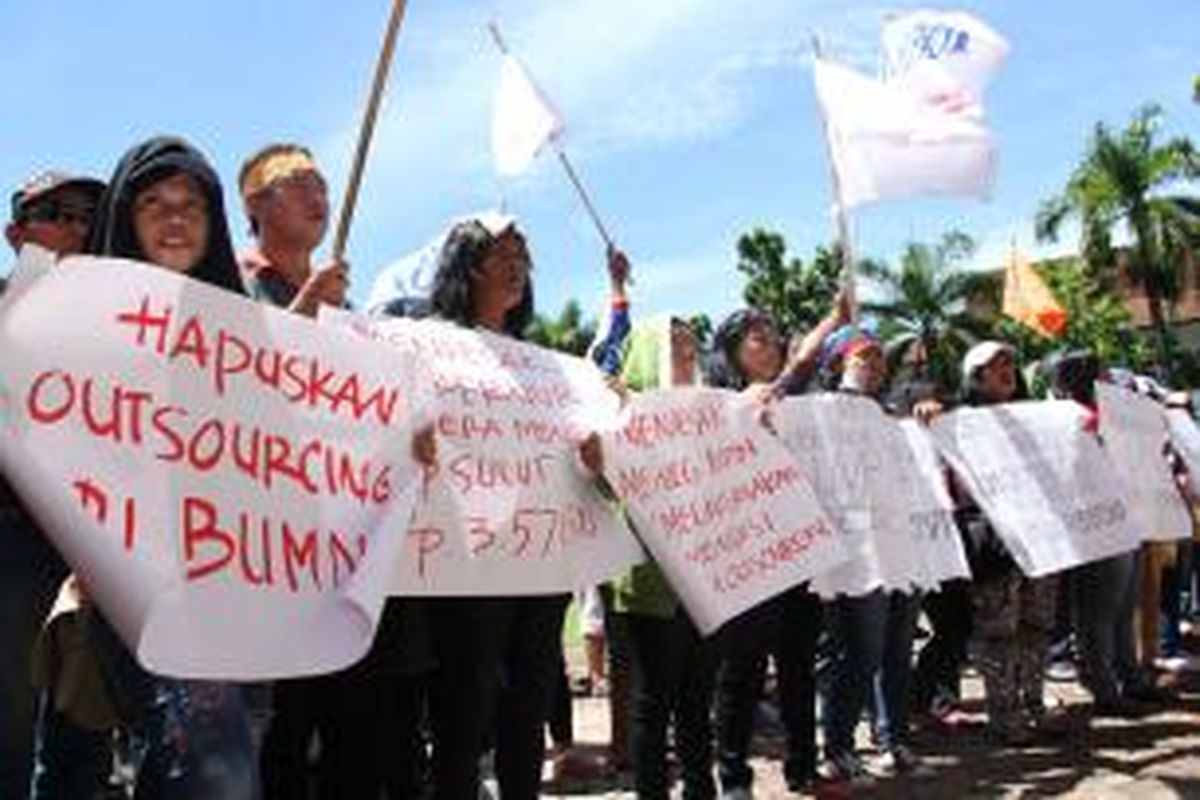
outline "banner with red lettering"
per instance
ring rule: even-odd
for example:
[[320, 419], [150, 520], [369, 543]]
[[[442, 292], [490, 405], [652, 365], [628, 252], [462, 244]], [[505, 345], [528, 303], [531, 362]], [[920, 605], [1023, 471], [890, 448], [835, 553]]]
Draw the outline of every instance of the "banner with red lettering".
[[347, 326], [394, 348], [397, 353], [424, 366], [423, 406], [431, 409], [438, 450], [437, 468], [424, 482], [416, 516], [406, 531], [404, 553], [391, 589], [394, 595], [529, 595], [568, 592], [607, 580], [643, 558], [614, 503], [599, 492], [597, 477], [587, 474], [578, 460], [578, 445], [588, 434], [616, 427], [619, 400], [592, 363], [503, 336], [433, 320], [371, 319], [326, 308], [321, 314], [324, 324]]
[[414, 364], [387, 348], [144, 264], [75, 256], [0, 298], [0, 412], [0, 463], [9, 479], [139, 660], [153, 671], [181, 677], [251, 679], [329, 672], [350, 665], [366, 652], [401, 551], [401, 532], [411, 518], [419, 472], [411, 458]]
[[843, 537], [821, 508], [803, 468], [758, 419], [758, 410], [733, 391], [690, 388], [656, 391], [635, 396], [625, 410], [621, 427], [603, 438], [606, 477], [624, 502], [638, 533], [701, 632], [707, 634], [748, 609], [843, 562], [850, 554]]
[[877, 402], [869, 398], [839, 392], [790, 398], [771, 409], [774, 428], [813, 481], [818, 498], [856, 554], [842, 566], [817, 577], [812, 585], [823, 597], [863, 595], [877, 588], [906, 591], [937, 586], [944, 579], [969, 576], [969, 569], [953, 520], [953, 509], [942, 479], [939, 485], [935, 454], [923, 453], [925, 464], [919, 464], [913, 448], [923, 440], [909, 437], [896, 421], [888, 417]]
[[1025, 575], [1037, 577], [1133, 550], [1141, 543], [1125, 489], [1112, 462], [1095, 435], [1085, 429], [1083, 407], [1069, 401], [1015, 402], [998, 406], [959, 409], [936, 419], [929, 428], [936, 446], [988, 519]]
[[1165, 541], [1190, 538], [1192, 534], [1192, 517], [1178, 490], [1166, 456], [1166, 445], [1171, 435], [1163, 406], [1154, 400], [1113, 384], [1097, 383], [1096, 388], [1100, 422], [1100, 434], [1124, 485], [1130, 493], [1130, 506], [1134, 513], [1137, 529], [1143, 539]]

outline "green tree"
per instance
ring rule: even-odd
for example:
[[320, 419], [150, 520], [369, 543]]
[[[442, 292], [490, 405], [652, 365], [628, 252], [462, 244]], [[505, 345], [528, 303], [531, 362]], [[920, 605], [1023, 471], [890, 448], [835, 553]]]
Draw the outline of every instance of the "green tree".
[[771, 313], [785, 336], [811, 328], [829, 311], [840, 284], [841, 259], [837, 251], [818, 246], [810, 263], [806, 266], [800, 258], [788, 255], [784, 237], [777, 232], [757, 228], [740, 237], [737, 243], [738, 269], [746, 278], [742, 296], [747, 304]]
[[934, 384], [945, 393], [957, 388], [960, 359], [971, 344], [991, 334], [991, 324], [971, 311], [970, 302], [988, 291], [989, 277], [985, 273], [963, 271], [960, 266], [974, 251], [974, 240], [961, 232], [949, 232], [936, 245], [910, 243], [904, 248], [898, 271], [878, 262], [865, 262], [858, 268], [861, 275], [877, 284], [884, 294], [881, 300], [860, 303], [863, 312], [879, 316], [891, 373], [896, 374], [902, 369], [911, 369], [917, 379]]
[[711, 338], [714, 331], [714, 325], [709, 315], [705, 313], [697, 313], [688, 318], [688, 324], [696, 337], [701, 350], [707, 350], [711, 342]]
[[541, 346], [578, 356], [584, 355], [594, 338], [597, 326], [594, 320], [584, 319], [579, 303], [573, 299], [569, 299], [557, 317], [546, 317], [539, 314], [535, 316], [527, 332], [527, 336], [530, 341]]
[[1116, 226], [1123, 225], [1133, 239], [1128, 254], [1129, 280], [1145, 290], [1151, 322], [1156, 334], [1158, 359], [1167, 379], [1171, 379], [1170, 337], [1168, 326], [1168, 308], [1179, 296], [1186, 251], [1200, 243], [1200, 204], [1195, 197], [1165, 194], [1177, 181], [1200, 176], [1200, 162], [1190, 141], [1182, 137], [1161, 142], [1160, 130], [1161, 110], [1153, 105], [1138, 110], [1125, 130], [1117, 131], [1098, 123], [1082, 159], [1061, 194], [1044, 202], [1035, 218], [1038, 238], [1055, 241], [1066, 219], [1077, 218], [1082, 230], [1081, 252], [1087, 264], [1106, 283], [1112, 282], [1115, 263], [1111, 237]]
[[1200, 104], [1200, 74], [1194, 75], [1192, 86], [1192, 93], [1193, 101]]

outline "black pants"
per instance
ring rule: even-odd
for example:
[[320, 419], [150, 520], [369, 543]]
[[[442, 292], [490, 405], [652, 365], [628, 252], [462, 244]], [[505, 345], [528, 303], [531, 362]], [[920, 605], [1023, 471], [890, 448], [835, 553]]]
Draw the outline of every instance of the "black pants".
[[564, 596], [526, 598], [441, 598], [428, 603], [436, 666], [430, 708], [434, 750], [432, 768], [435, 800], [459, 800], [477, 797], [479, 781], [478, 761], [490, 737], [494, 733], [497, 777], [505, 800], [521, 800], [538, 797], [544, 748], [544, 729], [561, 647], [562, 620], [569, 597]]
[[943, 584], [937, 592], [926, 595], [923, 602], [923, 609], [932, 627], [932, 635], [920, 652], [914, 674], [914, 708], [924, 711], [929, 709], [937, 698], [958, 700], [960, 696], [960, 671], [966, 660], [968, 645], [972, 632], [972, 605], [969, 580], [953, 580]]
[[[276, 682], [274, 689], [274, 715], [264, 740], [261, 760], [264, 800], [289, 800], [308, 797], [309, 773], [308, 754], [313, 734], [319, 735], [321, 748], [316, 778], [317, 797], [326, 800], [361, 797], [375, 799], [385, 792], [389, 800], [404, 800], [420, 796], [424, 770], [424, 740], [422, 724], [429, 675], [414, 667], [418, 664], [397, 651], [401, 647], [411, 649], [415, 643], [400, 641], [409, 630], [399, 602], [388, 601], [370, 651], [359, 663], [338, 673], [303, 679]], [[397, 662], [408, 660], [404, 669]]]
[[814, 661], [821, 616], [820, 600], [805, 587], [797, 587], [760, 605], [734, 620], [720, 635], [722, 657], [717, 680], [716, 720], [718, 749], [718, 766], [722, 789], [750, 788], [754, 774], [748, 764], [755, 708], [761, 696], [768, 656], [775, 656], [781, 716], [785, 728], [787, 753], [784, 763], [784, 775], [789, 786], [798, 786], [815, 776], [817, 758]]
[[632, 672], [631, 747], [634, 766], [636, 791], [639, 800], [668, 800], [670, 789], [666, 759], [668, 723], [673, 722], [675, 750], [682, 772], [685, 800], [710, 800], [714, 798], [712, 730], [710, 712], [714, 667], [709, 646], [703, 641], [681, 608], [669, 619], [636, 614], [627, 614]]
[[565, 658], [561, 653], [553, 687], [549, 715], [547, 720], [549, 732], [554, 745], [561, 748], [570, 747], [573, 743], [573, 719], [572, 696]]

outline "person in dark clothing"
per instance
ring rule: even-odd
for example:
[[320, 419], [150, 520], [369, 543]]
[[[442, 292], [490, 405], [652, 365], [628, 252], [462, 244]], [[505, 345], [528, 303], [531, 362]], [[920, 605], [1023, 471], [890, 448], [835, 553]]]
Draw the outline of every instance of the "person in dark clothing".
[[[821, 602], [804, 584], [777, 596], [733, 620], [722, 630], [716, 700], [716, 721], [718, 770], [723, 793], [731, 797], [750, 792], [754, 775], [748, 763], [754, 715], [760, 696], [769, 657], [774, 657], [779, 691], [780, 710], [786, 737], [786, 754], [782, 770], [789, 790], [799, 792], [816, 778], [817, 759], [814, 670], [817, 641], [821, 625]], [[724, 320], [716, 331], [707, 379], [710, 385], [742, 391], [759, 392], [771, 397], [802, 391], [811, 373], [825, 336], [844, 322], [844, 303], [838, 302], [832, 314], [815, 328], [786, 369], [784, 347], [775, 322], [768, 313], [752, 308], [736, 312]]]
[[[0, 549], [0, 797], [25, 797], [30, 785], [30, 771], [33, 764], [34, 694], [30, 680], [30, 656], [38, 632], [67, 573], [67, 567], [5, 479], [0, 474], [0, 536], [5, 544]], [[82, 252], [98, 198], [105, 186], [100, 181], [48, 171], [31, 178], [11, 195], [11, 219], [4, 231], [8, 242], [17, 253], [28, 243], [62, 256]], [[78, 730], [51, 710], [38, 715], [41, 727], [49, 732], [46, 754], [62, 765], [85, 761], [80, 748], [55, 748], [52, 743], [94, 739], [94, 732]], [[0, 294], [7, 288], [7, 281], [0, 279]], [[58, 769], [54, 778], [66, 779]], [[78, 774], [90, 772], [83, 766]], [[82, 749], [93, 750], [92, 743]]]
[[[433, 796], [439, 800], [459, 800], [476, 797], [479, 784], [478, 760], [494, 730], [496, 774], [504, 800], [525, 800], [539, 796], [545, 746], [544, 731], [560, 657], [562, 625], [569, 595], [528, 597], [431, 598], [428, 607], [436, 667], [432, 680], [430, 714], [433, 743]], [[430, 300], [431, 314], [447, 321], [521, 339], [533, 316], [533, 291], [529, 276], [531, 262], [525, 239], [511, 216], [485, 214], [454, 224], [443, 243]]]
[[[384, 790], [391, 799], [418, 796], [423, 779], [424, 763], [421, 723], [426, 681], [432, 665], [427, 624], [421, 600], [388, 598], [370, 652], [358, 664], [333, 674], [276, 681], [272, 689], [272, 714], [263, 739], [261, 762], [265, 800], [285, 800], [306, 795], [310, 781], [309, 753], [315, 736], [321, 748], [316, 771], [316, 796], [323, 798], [378, 797]], [[314, 316], [321, 302], [339, 307], [345, 303], [346, 267], [341, 262], [313, 270], [312, 255], [325, 236], [329, 211], [325, 181], [308, 150], [296, 144], [271, 144], [247, 159], [239, 175], [242, 199], [257, 246], [243, 254], [241, 265], [252, 297], [302, 315]], [[395, 741], [380, 737], [380, 730], [394, 731]]]
[[[93, 634], [108, 672], [132, 716], [131, 726], [146, 749], [137, 777], [135, 800], [205, 800], [216, 797], [238, 800], [258, 797], [258, 780], [247, 712], [242, 699], [242, 687], [228, 683], [167, 679], [145, 671], [105, 621], [100, 617]], [[221, 187], [214, 170], [197, 150], [179, 138], [157, 137], [131, 148], [118, 164], [100, 201], [87, 252], [147, 262], [236, 294], [245, 294], [226, 224]]]

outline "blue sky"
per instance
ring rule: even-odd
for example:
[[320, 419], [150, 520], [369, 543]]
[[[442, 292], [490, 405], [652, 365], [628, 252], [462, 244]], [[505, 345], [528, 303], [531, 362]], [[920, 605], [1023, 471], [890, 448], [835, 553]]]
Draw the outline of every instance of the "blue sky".
[[[736, 236], [756, 225], [778, 228], [804, 256], [830, 235], [828, 178], [808, 64], [809, 36], [820, 31], [831, 55], [874, 69], [879, 26], [886, 13], [927, 3], [807, 0], [411, 0], [350, 243], [355, 298], [363, 299], [378, 269], [428, 241], [451, 217], [501, 202], [523, 220], [534, 253], [539, 308], [549, 313], [571, 295], [598, 309], [605, 291], [602, 247], [557, 164], [548, 158], [519, 180], [497, 180], [490, 165], [489, 124], [499, 59], [483, 27], [492, 18], [565, 115], [568, 148], [609, 226], [635, 264], [637, 309], [723, 314], [739, 304], [741, 280], [734, 268]], [[219, 0], [166, 4], [139, 0], [9, 2], [0, 41], [0, 186], [13, 187], [34, 170], [55, 166], [107, 176], [125, 148], [151, 134], [170, 131], [190, 138], [214, 160], [225, 181], [232, 226], [243, 243], [245, 224], [233, 187], [240, 160], [266, 141], [297, 140], [312, 146], [329, 175], [337, 205], [388, 6], [387, 0]], [[893, 259], [906, 239], [932, 239], [954, 226], [980, 240], [979, 264], [997, 263], [1011, 238], [1032, 248], [1031, 218], [1041, 199], [1062, 187], [1096, 120], [1122, 125], [1137, 105], [1152, 100], [1166, 107], [1168, 131], [1200, 139], [1200, 107], [1190, 102], [1191, 76], [1199, 71], [1200, 9], [1195, 0], [961, 2], [1008, 38], [1013, 52], [986, 99], [1001, 155], [992, 202], [922, 199], [878, 204], [856, 214], [856, 247], [863, 254]]]

